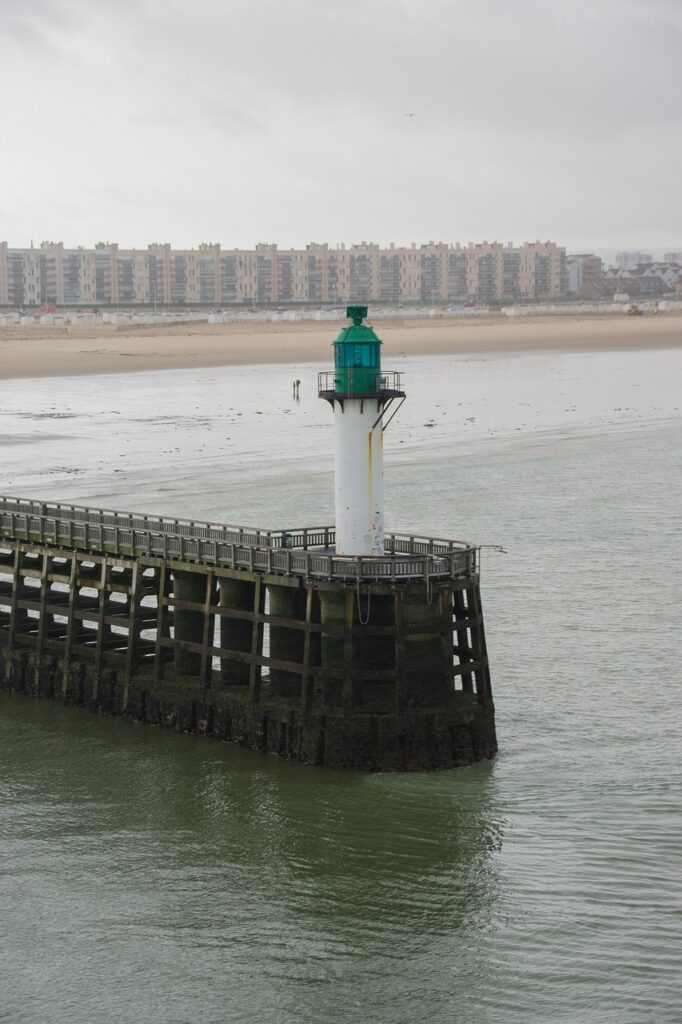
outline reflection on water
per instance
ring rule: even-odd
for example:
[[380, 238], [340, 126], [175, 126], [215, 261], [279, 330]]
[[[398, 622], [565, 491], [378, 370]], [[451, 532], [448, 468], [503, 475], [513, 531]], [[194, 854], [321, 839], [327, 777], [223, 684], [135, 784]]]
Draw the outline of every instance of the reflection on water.
[[[135, 994], [137, 1020], [146, 1020], [159, 1002], [171, 1006], [167, 984], [190, 1011], [195, 973], [216, 970], [241, 999], [250, 992], [243, 1019], [255, 1019], [257, 1003], [282, 985], [293, 1001], [296, 979], [348, 988], [365, 983], [391, 992], [391, 975], [407, 960], [440, 957], [449, 963], [470, 931], [488, 927], [499, 881], [493, 859], [503, 837], [490, 765], [453, 774], [372, 776], [302, 768], [220, 744], [135, 728], [70, 709], [5, 696], [0, 699], [4, 822], [3, 861], [9, 866], [2, 898], [11, 904], [7, 924], [19, 973], [11, 987], [20, 992], [23, 972], [38, 977], [37, 994], [50, 979], [53, 1009], [40, 1019], [62, 1021], [74, 984], [71, 971], [77, 964], [79, 1000], [93, 984], [111, 1020]], [[179, 978], [157, 978], [148, 992], [137, 993], [135, 979], [160, 957], [182, 966]], [[339, 996], [322, 992], [316, 1006], [300, 1006], [298, 1019], [312, 1019]], [[217, 1014], [220, 1002], [208, 989], [200, 1005]], [[41, 933], [38, 957], [35, 953], [36, 927]]]
[[[682, 485], [679, 353], [670, 352], [409, 362], [409, 400], [389, 431], [387, 495], [391, 526], [505, 544], [507, 557], [483, 552], [483, 591], [501, 753], [494, 763], [433, 775], [364, 775], [298, 767], [212, 741], [177, 736], [19, 697], [0, 696], [0, 1020], [20, 1024], [264, 1021], [307, 1022], [590, 1024], [678, 1021], [682, 995], [678, 962], [680, 890], [682, 723], [677, 700]], [[31, 439], [5, 450], [2, 491], [278, 526], [331, 519], [330, 421], [323, 404], [306, 392], [306, 371], [297, 408], [290, 402], [290, 370], [270, 367], [54, 382], [13, 381], [0, 425]], [[444, 424], [425, 429], [446, 391]], [[74, 414], [56, 421], [30, 419], [53, 411]]]

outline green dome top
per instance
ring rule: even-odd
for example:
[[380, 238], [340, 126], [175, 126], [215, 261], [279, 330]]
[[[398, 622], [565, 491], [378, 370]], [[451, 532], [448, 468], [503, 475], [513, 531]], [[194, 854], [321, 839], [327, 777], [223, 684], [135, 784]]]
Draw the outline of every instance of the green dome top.
[[333, 343], [333, 346], [368, 343], [382, 344], [381, 340], [371, 327], [363, 323], [363, 319], [367, 316], [368, 306], [352, 305], [347, 307], [346, 315], [353, 320], [352, 324], [342, 328]]

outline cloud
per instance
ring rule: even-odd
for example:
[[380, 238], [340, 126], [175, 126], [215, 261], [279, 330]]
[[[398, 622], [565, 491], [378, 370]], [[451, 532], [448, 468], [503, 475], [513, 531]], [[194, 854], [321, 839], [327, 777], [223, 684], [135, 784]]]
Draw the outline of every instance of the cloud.
[[27, 56], [37, 47], [42, 51], [60, 49], [60, 41], [70, 33], [78, 30], [79, 16], [82, 12], [82, 5], [76, 0], [0, 0], [0, 43], [4, 44], [13, 43], [24, 51]]
[[[192, 220], [203, 225], [211, 210], [230, 208], [232, 230], [246, 232], [239, 245], [286, 230], [282, 243], [320, 235], [320, 222], [329, 225], [330, 240], [349, 240], [349, 231], [379, 236], [452, 237], [552, 235], [560, 239], [590, 223], [596, 240], [627, 229], [628, 209], [645, 210], [652, 237], [681, 230], [669, 221], [677, 199], [676, 168], [680, 166], [679, 105], [682, 83], [682, 7], [677, 0], [581, 0], [561, 5], [535, 0], [345, 0], [199, 0], [119, 0], [108, 4], [71, 0], [0, 0], [3, 57], [0, 84], [14, 99], [3, 126], [15, 143], [0, 172], [3, 195], [30, 188], [44, 198], [35, 207], [67, 220], [70, 189], [93, 197], [89, 221], [111, 221], [140, 243], [154, 218], [149, 205], [150, 181], [165, 196], [182, 195], [164, 237], [187, 231], [184, 244], [193, 241]], [[133, 206], [136, 190], [145, 196], [136, 219], [100, 198], [118, 189]], [[38, 173], [47, 152], [51, 173]], [[656, 173], [656, 188], [647, 190], [647, 177]], [[25, 85], [16, 93], [17, 74]]]

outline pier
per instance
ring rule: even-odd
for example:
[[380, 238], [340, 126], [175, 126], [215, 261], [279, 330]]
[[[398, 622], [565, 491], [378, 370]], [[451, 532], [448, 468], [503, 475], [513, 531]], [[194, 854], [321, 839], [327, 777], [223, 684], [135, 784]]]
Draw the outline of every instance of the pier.
[[492, 756], [496, 750], [494, 716], [475, 546], [462, 542], [386, 532], [383, 555], [338, 555], [334, 527], [309, 527], [272, 531], [0, 497], [0, 688], [79, 705], [134, 721], [211, 736], [306, 763], [369, 770], [418, 770], [454, 767]]

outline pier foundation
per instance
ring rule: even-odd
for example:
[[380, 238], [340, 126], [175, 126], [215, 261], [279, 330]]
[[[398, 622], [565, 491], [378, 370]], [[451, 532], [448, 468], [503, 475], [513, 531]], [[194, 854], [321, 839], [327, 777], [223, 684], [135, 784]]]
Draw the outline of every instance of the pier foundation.
[[369, 563], [376, 578], [366, 579], [367, 567], [289, 547], [269, 548], [259, 534], [237, 535], [241, 543], [190, 540], [172, 533], [161, 542], [166, 554], [156, 553], [156, 533], [112, 527], [82, 530], [80, 541], [72, 518], [64, 528], [55, 516], [4, 514], [0, 506], [0, 688], [77, 705], [140, 722], [220, 738], [301, 762], [365, 770], [419, 770], [454, 767], [494, 755], [496, 748], [494, 714], [478, 576], [473, 559], [447, 547], [443, 554], [413, 555], [414, 537], [399, 541], [408, 551]]
[[[257, 609], [257, 599], [255, 582], [247, 579], [219, 578], [219, 585], [221, 616], [220, 621], [220, 647], [225, 650], [232, 651], [245, 656], [243, 661], [228, 656], [220, 659], [221, 680], [225, 685], [249, 687], [249, 661], [254, 643], [254, 624], [252, 616]], [[262, 642], [260, 636], [255, 637], [255, 646], [258, 651]], [[238, 613], [240, 617], [229, 616], [223, 613], [230, 612]]]
[[[190, 644], [199, 647], [203, 644], [204, 622], [205, 614], [204, 609], [207, 599], [207, 579], [203, 574], [175, 570], [173, 576], [174, 634], [176, 642], [174, 646], [174, 660], [176, 672], [181, 675], [194, 675], [199, 673], [201, 666], [201, 653], [189, 647]], [[188, 604], [201, 607], [188, 607]]]

